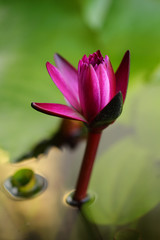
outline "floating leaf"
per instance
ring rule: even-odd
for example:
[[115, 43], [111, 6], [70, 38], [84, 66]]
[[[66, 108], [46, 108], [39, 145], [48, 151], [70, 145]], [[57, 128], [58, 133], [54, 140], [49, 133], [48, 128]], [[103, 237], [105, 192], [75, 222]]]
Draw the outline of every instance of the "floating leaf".
[[93, 29], [98, 29], [102, 27], [107, 16], [112, 0], [88, 0], [83, 3], [83, 13], [84, 19], [88, 26], [92, 28]]
[[116, 234], [114, 240], [141, 240], [140, 235], [137, 231], [128, 229], [123, 229], [125, 230], [122, 230], [117, 233]]
[[99, 224], [124, 224], [133, 221], [146, 213], [159, 203], [160, 194], [159, 190], [160, 186], [160, 177], [157, 171], [157, 167], [148, 154], [146, 150], [140, 147], [135, 143], [131, 137], [127, 137], [127, 138], [113, 146], [99, 159], [98, 158], [94, 169], [90, 187], [97, 195], [96, 201], [92, 204], [84, 203], [83, 209], [84, 213], [89, 220]]
[[144, 148], [151, 154], [155, 156], [159, 159], [160, 153], [159, 142], [160, 144], [160, 112], [159, 108], [160, 98], [160, 85], [158, 84], [149, 84], [151, 85], [147, 85], [142, 89], [137, 98], [138, 104], [136, 108], [134, 121], [133, 122], [134, 127], [135, 125], [136, 131], [135, 139], [138, 144]]

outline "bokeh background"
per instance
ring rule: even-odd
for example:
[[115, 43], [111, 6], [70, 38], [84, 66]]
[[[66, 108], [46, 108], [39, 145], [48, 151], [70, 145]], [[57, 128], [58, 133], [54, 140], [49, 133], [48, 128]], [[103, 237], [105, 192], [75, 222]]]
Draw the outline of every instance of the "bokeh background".
[[160, 35], [159, 27], [160, 21], [160, 2], [157, 0], [100, 0], [48, 1], [1, 1], [0, 2], [0, 110], [1, 108], [0, 119], [1, 132], [0, 135], [0, 148], [9, 152], [10, 158], [15, 157], [22, 152], [28, 149], [41, 138], [50, 134], [57, 126], [58, 119], [41, 115], [31, 109], [30, 104], [32, 101], [43, 102], [64, 102], [62, 95], [55, 87], [46, 70], [45, 63], [49, 61], [54, 64], [53, 56], [56, 52], [62, 55], [76, 67], [80, 58], [85, 54], [89, 54], [100, 49], [103, 55], [109, 55], [114, 68], [116, 70], [126, 50], [130, 49], [131, 55], [131, 63], [130, 86], [135, 88], [136, 84], [142, 82], [148, 82], [153, 80], [152, 73], [159, 74], [160, 47], [159, 49]]
[[[3, 163], [12, 162], [29, 150], [40, 141], [52, 135], [59, 127], [60, 119], [42, 114], [33, 110], [30, 105], [32, 101], [41, 102], [50, 102], [65, 103], [62, 95], [53, 83], [47, 72], [45, 65], [48, 60], [54, 65], [53, 54], [59, 53], [77, 68], [78, 62], [84, 54], [88, 55], [100, 49], [103, 55], [109, 55], [115, 72], [126, 50], [131, 50], [131, 63], [129, 87], [123, 113], [116, 123], [105, 131], [101, 144], [99, 157], [94, 170], [90, 187], [98, 196], [98, 200], [91, 206], [86, 206], [83, 211], [87, 221], [105, 226], [109, 224], [124, 224], [134, 221], [151, 210], [160, 202], [160, 150], [159, 146], [160, 140], [160, 112], [159, 108], [160, 98], [160, 0], [68, 0], [22, 1], [0, 0], [0, 161], [5, 173], [14, 173], [14, 166], [10, 171]], [[69, 189], [73, 188], [80, 162], [75, 164], [69, 153], [65, 152], [64, 156], [68, 161], [67, 165], [63, 166], [64, 162], [53, 163], [49, 157], [43, 161], [39, 169], [43, 169], [49, 180], [60, 184], [69, 181], [68, 185], [61, 188], [61, 194], [58, 193], [56, 184], [49, 189], [44, 199], [40, 199], [39, 205], [49, 198], [48, 211], [45, 207], [46, 224], [48, 224], [41, 234], [42, 238], [36, 239], [45, 239], [45, 230], [50, 229], [48, 239], [52, 239], [53, 233], [53, 218], [49, 215], [51, 206], [57, 206], [58, 198], [64, 193], [64, 189]], [[25, 232], [30, 226], [30, 221], [34, 222], [44, 212], [37, 209], [35, 219], [30, 211], [29, 217], [22, 211], [22, 204], [17, 207], [19, 215], [23, 216], [29, 225], [25, 225]], [[10, 205], [9, 212], [18, 226], [20, 220], [15, 218], [12, 210], [15, 203], [7, 202], [4, 196], [1, 200], [6, 207]], [[147, 233], [144, 239], [156, 239], [159, 230], [155, 230]], [[84, 144], [72, 156], [81, 160], [84, 149]], [[62, 225], [63, 216], [58, 218], [59, 212], [55, 210], [58, 223], [54, 225], [58, 229], [57, 224]], [[75, 168], [72, 179], [70, 172], [66, 170], [65, 166], [70, 166]], [[44, 225], [42, 221], [32, 225], [33, 229]], [[51, 166], [55, 164], [53, 173], [44, 163], [45, 162]], [[59, 172], [66, 173], [65, 179], [60, 177]], [[147, 220], [146, 230], [153, 221]], [[10, 218], [10, 229], [15, 229]], [[56, 191], [56, 200], [51, 198]], [[4, 208], [2, 216], [7, 216]], [[104, 228], [100, 232], [104, 235]], [[101, 182], [96, 180], [101, 178]]]

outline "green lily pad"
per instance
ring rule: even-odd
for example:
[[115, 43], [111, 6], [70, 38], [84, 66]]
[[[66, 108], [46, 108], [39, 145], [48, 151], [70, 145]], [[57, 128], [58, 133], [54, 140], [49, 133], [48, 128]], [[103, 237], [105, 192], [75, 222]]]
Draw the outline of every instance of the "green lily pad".
[[146, 85], [142, 90], [137, 98], [138, 104], [136, 108], [135, 117], [133, 123], [136, 129], [136, 132], [135, 139], [137, 143], [148, 151], [153, 155], [157, 157], [157, 161], [159, 159], [160, 153], [159, 142], [160, 144], [160, 113], [159, 109], [160, 97], [160, 85], [158, 84], [149, 84], [151, 85]]
[[101, 158], [97, 159], [94, 169], [92, 178], [91, 180], [90, 189], [97, 194], [97, 198], [93, 204], [84, 204], [83, 209], [85, 215], [89, 220], [99, 224], [124, 224], [135, 220], [149, 211], [159, 203], [160, 195], [159, 189], [160, 187], [160, 177], [158, 173], [156, 164], [148, 154], [147, 151], [135, 143], [131, 137], [129, 137], [111, 147]]
[[82, 6], [83, 12], [83, 16], [86, 23], [90, 28], [96, 30], [102, 28], [103, 25], [106, 18], [107, 18], [107, 14], [109, 11], [110, 7], [112, 3], [112, 0], [88, 0], [84, 2], [83, 3], [83, 8]]
[[117, 233], [116, 234], [114, 240], [141, 240], [141, 239], [140, 235], [137, 231], [128, 229], [123, 229], [125, 230], [122, 230]]

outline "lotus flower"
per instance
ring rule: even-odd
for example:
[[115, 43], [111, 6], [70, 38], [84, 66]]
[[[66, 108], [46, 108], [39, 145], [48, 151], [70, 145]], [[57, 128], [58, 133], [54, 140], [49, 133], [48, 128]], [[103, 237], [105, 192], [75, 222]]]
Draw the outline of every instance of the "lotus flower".
[[55, 54], [55, 61], [57, 68], [48, 62], [46, 64], [49, 74], [56, 85], [64, 96], [68, 105], [64, 105], [55, 103], [32, 103], [32, 107], [39, 111], [50, 115], [82, 121], [90, 128], [102, 128], [106, 127], [111, 123], [120, 115], [126, 95], [129, 75], [130, 57], [129, 51], [126, 52], [115, 74], [108, 56], [103, 57], [99, 50], [88, 57], [85, 54], [79, 62], [77, 71], [69, 62], [67, 62], [64, 58], [57, 54]]

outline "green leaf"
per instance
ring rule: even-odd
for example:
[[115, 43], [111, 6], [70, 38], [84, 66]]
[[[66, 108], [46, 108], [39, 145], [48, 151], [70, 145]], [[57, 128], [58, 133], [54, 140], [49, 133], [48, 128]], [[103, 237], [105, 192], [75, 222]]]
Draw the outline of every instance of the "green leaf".
[[135, 117], [133, 121], [133, 124], [137, 130], [137, 134], [135, 135], [135, 139], [139, 145], [146, 149], [152, 155], [157, 157], [157, 161], [159, 159], [160, 153], [159, 143], [160, 141], [160, 131], [159, 133], [160, 125], [160, 113], [159, 109], [160, 97], [160, 85], [155, 83], [155, 84], [146, 85], [142, 90], [137, 98], [138, 105], [137, 105], [135, 113]]
[[160, 178], [154, 161], [151, 161], [150, 157], [145, 149], [133, 142], [132, 137], [129, 137], [113, 146], [96, 161], [91, 181], [90, 188], [95, 193], [97, 197], [94, 203], [90, 204], [84, 204], [83, 209], [85, 215], [89, 220], [99, 224], [125, 224], [135, 220], [146, 213], [159, 203], [160, 194], [159, 190], [160, 186]]
[[88, 0], [83, 3], [83, 13], [84, 19], [88, 26], [93, 29], [98, 29], [102, 27], [107, 16], [107, 14], [109, 10], [112, 0]]
[[128, 229], [123, 229], [125, 230], [122, 230], [117, 233], [116, 234], [114, 240], [141, 240], [140, 235], [137, 231], [132, 230]]

